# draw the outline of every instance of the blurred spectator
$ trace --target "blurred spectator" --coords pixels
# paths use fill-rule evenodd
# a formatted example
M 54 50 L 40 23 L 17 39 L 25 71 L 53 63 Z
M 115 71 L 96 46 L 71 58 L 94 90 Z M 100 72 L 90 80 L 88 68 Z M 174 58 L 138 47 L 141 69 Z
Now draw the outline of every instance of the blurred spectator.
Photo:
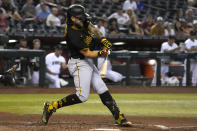
M 59 18 L 57 17 L 58 11 L 58 9 L 56 8 L 52 8 L 52 12 L 51 13 L 47 18 L 46 22 L 47 26 L 51 26 L 52 27 L 57 26 L 61 26 L 61 22 Z
M 45 22 L 49 14 L 51 13 L 46 4 L 42 3 L 40 5 L 41 8 L 38 13 L 38 19 L 43 22 Z
M 47 0 L 40 0 L 40 3 L 36 5 L 35 10 L 36 8 L 37 15 L 41 9 L 41 5 L 44 4 L 45 4 L 45 5 L 47 9 L 47 11 L 50 11 L 50 8 L 47 6 L 46 1 Z
M 27 40 L 23 39 L 20 39 L 20 41 L 18 45 L 16 45 L 16 49 L 22 50 L 26 50 L 29 49 L 29 48 L 27 44 Z
M 184 19 L 184 16 L 183 9 L 178 9 L 177 11 L 177 15 L 176 20 L 179 21 L 182 19 Z
M 123 5 L 123 10 L 126 11 L 128 9 L 132 9 L 134 12 L 137 8 L 137 4 L 135 0 L 125 0 L 124 4 Z
M 122 9 L 120 8 L 118 8 L 117 12 L 114 13 L 109 16 L 108 19 L 115 18 L 117 19 L 118 24 L 123 24 L 127 23 L 127 22 L 129 19 L 129 17 L 127 13 L 124 13 Z
M 2 12 L 4 11 L 0 9 L 0 30 L 8 31 L 9 29 L 9 27 L 8 22 L 6 18 L 5 13 Z
M 192 24 L 192 23 L 194 19 L 193 14 L 193 10 L 192 9 L 188 9 L 186 12 L 186 21 L 191 24 Z
M 175 21 L 175 32 L 176 36 L 184 36 L 184 34 L 183 30 L 181 26 L 181 23 L 179 21 Z
M 105 28 L 103 25 L 103 20 L 102 19 L 98 19 L 96 27 L 98 28 L 103 35 L 104 37 L 106 35 Z
M 153 24 L 153 18 L 151 14 L 150 13 L 142 23 L 141 26 L 143 30 L 145 35 L 150 35 L 150 30 Z
M 32 84 L 34 85 L 38 85 L 39 83 L 39 66 L 40 68 L 39 61 L 39 57 L 33 57 L 35 58 L 31 59 L 32 71 L 33 69 L 32 76 Z M 39 50 L 40 48 L 40 40 L 38 39 L 34 39 L 33 42 L 33 50 Z
M 165 34 L 163 35 L 167 36 L 171 36 L 169 35 L 174 36 L 175 35 L 175 31 L 173 27 L 172 23 L 168 22 L 165 22 L 164 25 L 165 29 L 164 30 Z
M 137 1 L 137 6 L 138 10 L 144 10 L 144 5 L 143 0 L 137 0 L 136 3 Z
M 15 6 L 13 1 L 11 0 L 0 0 L 2 1 L 1 6 L 6 12 L 6 16 L 9 17 L 10 17 L 15 20 L 23 20 L 23 19 L 18 12 L 16 6 Z
M 158 18 L 157 16 L 157 20 L 156 24 L 155 24 L 151 27 L 150 34 L 153 35 L 164 36 L 164 29 L 163 22 L 163 18 L 159 16 Z
M 119 27 L 117 21 L 117 19 L 115 18 L 111 18 L 109 21 L 108 30 L 109 28 L 109 34 L 114 35 L 114 34 L 118 34 L 119 32 Z
M 103 25 L 105 29 L 106 34 L 110 33 L 109 32 L 108 25 L 108 20 L 104 20 L 103 23 Z
M 127 9 L 126 11 L 127 15 L 128 13 L 129 19 L 125 24 L 129 24 L 132 18 L 132 17 L 136 15 L 135 12 L 130 9 Z
M 61 24 L 65 24 L 66 22 L 66 18 L 67 16 L 66 11 L 64 11 L 61 5 L 57 5 L 59 6 L 56 8 L 58 8 L 58 12 L 57 17 L 60 19 L 61 23 Z
M 188 8 L 189 8 L 193 7 L 194 3 L 194 0 L 188 0 L 187 2 Z
M 197 20 L 194 20 L 193 23 L 193 28 L 192 26 L 193 30 L 193 31 L 197 32 Z
M 141 27 L 139 26 L 138 22 L 138 18 L 136 15 L 132 17 L 134 18 L 131 19 L 131 22 L 129 26 L 130 26 L 129 30 L 129 34 L 141 35 L 145 34 L 144 33 Z
M 36 10 L 34 5 L 33 4 L 33 0 L 26 0 L 26 2 L 22 8 L 21 12 L 23 13 L 25 19 L 26 18 L 35 18 L 37 14 L 36 15 Z
M 187 21 L 185 19 L 181 19 L 180 21 L 181 25 L 181 27 L 185 36 L 189 36 L 189 32 L 191 31 L 191 27 L 189 27 Z

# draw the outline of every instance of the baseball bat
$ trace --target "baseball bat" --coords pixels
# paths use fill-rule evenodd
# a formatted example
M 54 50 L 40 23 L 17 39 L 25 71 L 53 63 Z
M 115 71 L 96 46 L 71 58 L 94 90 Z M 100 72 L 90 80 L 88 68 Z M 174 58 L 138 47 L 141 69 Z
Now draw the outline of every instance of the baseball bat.
M 101 70 L 100 74 L 102 78 L 105 78 L 106 76 L 107 70 L 107 66 L 108 54 L 105 58 L 105 59 L 101 68 Z

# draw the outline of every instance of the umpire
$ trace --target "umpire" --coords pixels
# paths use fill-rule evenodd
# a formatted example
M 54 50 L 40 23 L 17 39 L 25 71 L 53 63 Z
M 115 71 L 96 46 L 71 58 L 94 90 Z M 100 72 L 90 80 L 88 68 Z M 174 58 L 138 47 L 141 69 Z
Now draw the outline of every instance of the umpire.
M 92 86 L 99 96 L 104 105 L 110 110 L 112 114 L 115 119 L 115 123 L 121 126 L 132 126 L 131 122 L 127 121 L 123 114 L 120 111 L 115 101 L 112 97 L 106 85 L 101 78 L 98 71 L 91 58 L 96 58 L 100 56 L 105 56 L 109 54 L 109 51 L 112 45 L 101 33 L 88 19 L 88 15 L 85 10 L 83 6 L 75 4 L 70 6 L 68 10 L 68 15 L 67 24 L 65 30 L 65 37 L 70 53 L 70 58 L 67 65 L 70 73 L 73 76 L 76 89 L 76 94 L 72 94 L 67 96 L 56 102 L 46 102 L 44 105 L 44 109 L 42 118 L 42 122 L 47 125 L 49 118 L 53 112 L 62 107 L 80 103 L 87 101 L 90 91 L 90 86 Z M 94 34 L 100 42 L 104 47 L 101 51 L 95 51 L 93 39 Z

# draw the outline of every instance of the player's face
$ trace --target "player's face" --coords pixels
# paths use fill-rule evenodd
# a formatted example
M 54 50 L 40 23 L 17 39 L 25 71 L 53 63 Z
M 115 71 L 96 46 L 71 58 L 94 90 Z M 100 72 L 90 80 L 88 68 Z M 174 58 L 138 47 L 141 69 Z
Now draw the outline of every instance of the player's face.
M 78 18 L 72 16 L 71 19 L 75 24 L 81 26 L 79 27 L 83 27 L 83 20 L 81 20 Z
M 35 42 L 34 45 L 34 49 L 38 49 L 36 50 L 40 49 L 40 42 Z
M 24 47 L 28 46 L 27 45 L 27 41 L 20 41 L 20 44 Z
M 169 44 L 172 44 L 176 41 L 174 39 L 169 39 Z
M 56 55 L 59 56 L 62 54 L 62 50 L 60 50 L 56 49 L 55 52 Z
M 196 39 L 196 37 L 197 36 L 193 35 L 189 37 L 191 37 L 191 39 Z

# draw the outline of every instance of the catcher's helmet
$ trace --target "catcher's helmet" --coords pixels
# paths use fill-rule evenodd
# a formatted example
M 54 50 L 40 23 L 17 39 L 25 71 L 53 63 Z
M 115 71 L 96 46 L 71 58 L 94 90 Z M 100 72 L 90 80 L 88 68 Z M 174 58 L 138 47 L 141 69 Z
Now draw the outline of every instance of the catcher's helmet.
M 78 19 L 82 19 L 86 18 L 86 13 L 85 9 L 82 5 L 76 4 L 71 5 L 68 9 L 68 17 L 74 16 L 75 17 L 80 18 Z

